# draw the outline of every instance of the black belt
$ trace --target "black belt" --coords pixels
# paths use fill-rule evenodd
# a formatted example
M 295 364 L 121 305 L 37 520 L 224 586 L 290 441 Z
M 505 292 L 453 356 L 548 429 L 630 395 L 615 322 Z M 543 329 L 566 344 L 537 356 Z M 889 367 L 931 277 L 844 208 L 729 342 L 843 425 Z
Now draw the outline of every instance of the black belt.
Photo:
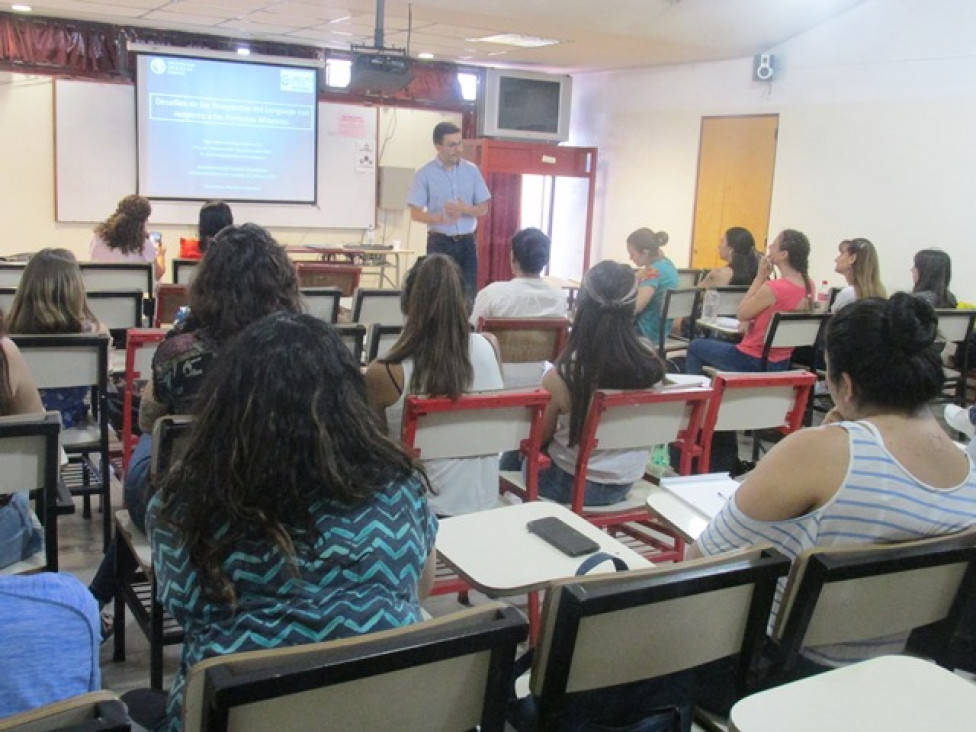
M 428 238 L 439 238 L 451 240 L 456 242 L 457 241 L 465 240 L 470 238 L 474 239 L 475 233 L 455 235 L 449 235 L 438 232 L 428 232 Z

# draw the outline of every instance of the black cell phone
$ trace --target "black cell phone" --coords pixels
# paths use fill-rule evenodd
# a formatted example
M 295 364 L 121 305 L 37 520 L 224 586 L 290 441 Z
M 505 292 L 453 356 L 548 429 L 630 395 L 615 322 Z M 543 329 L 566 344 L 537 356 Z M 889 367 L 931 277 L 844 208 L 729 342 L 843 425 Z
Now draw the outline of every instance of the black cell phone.
M 571 527 L 560 519 L 555 517 L 547 517 L 530 521 L 526 525 L 529 532 L 538 536 L 549 544 L 568 556 L 575 557 L 596 552 L 599 548 L 598 543 Z

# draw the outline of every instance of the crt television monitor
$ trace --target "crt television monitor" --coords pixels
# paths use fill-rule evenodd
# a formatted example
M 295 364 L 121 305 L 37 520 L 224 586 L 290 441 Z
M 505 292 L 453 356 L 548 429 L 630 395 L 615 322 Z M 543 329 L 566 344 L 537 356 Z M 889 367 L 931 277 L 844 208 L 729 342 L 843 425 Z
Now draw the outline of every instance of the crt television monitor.
M 479 107 L 479 134 L 484 137 L 551 142 L 560 142 L 568 140 L 572 82 L 572 77 L 529 72 L 487 69 Z

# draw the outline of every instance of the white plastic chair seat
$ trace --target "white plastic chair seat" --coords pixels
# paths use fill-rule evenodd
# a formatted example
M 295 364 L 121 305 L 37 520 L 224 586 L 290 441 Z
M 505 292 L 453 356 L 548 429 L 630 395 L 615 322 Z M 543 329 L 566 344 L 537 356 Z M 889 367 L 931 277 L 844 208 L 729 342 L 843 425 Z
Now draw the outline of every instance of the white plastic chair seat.
M 152 558 L 151 547 L 147 535 L 138 529 L 131 519 L 128 510 L 122 509 L 115 512 L 116 524 L 119 536 L 129 545 L 142 570 L 148 574 L 152 572 Z
M 70 428 L 62 430 L 61 437 L 62 445 L 67 448 L 75 448 L 83 446 L 90 446 L 96 449 L 100 438 L 100 434 L 99 425 L 90 423 L 83 426 L 74 426 Z

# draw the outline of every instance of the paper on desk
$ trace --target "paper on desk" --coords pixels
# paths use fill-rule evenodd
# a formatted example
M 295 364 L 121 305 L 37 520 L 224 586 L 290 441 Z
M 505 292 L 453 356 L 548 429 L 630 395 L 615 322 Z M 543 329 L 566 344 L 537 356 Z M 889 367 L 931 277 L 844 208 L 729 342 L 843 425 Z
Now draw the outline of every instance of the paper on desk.
M 701 475 L 670 477 L 662 478 L 660 482 L 661 487 L 667 490 L 683 502 L 709 519 L 717 515 L 729 498 L 733 496 L 739 485 L 738 481 L 730 477 L 728 473 L 711 473 Z
M 716 325 L 733 330 L 737 330 L 739 325 L 739 319 L 732 317 L 726 317 L 717 317 L 714 321 Z

